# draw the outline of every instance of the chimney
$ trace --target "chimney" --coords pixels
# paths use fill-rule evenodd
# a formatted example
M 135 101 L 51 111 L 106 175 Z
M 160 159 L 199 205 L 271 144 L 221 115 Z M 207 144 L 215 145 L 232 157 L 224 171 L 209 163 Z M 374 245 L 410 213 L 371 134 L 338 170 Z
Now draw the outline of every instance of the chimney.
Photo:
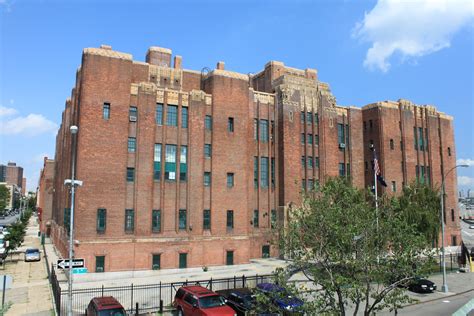
M 217 69 L 222 70 L 226 69 L 225 68 L 225 62 L 221 61 L 220 60 L 217 64 Z
M 306 69 L 305 70 L 305 77 L 308 79 L 317 80 L 317 70 L 309 68 L 308 68 Z
M 176 55 L 174 58 L 174 69 L 182 69 L 182 56 Z
M 171 65 L 171 58 L 172 52 L 170 49 L 159 47 L 150 47 L 147 52 L 146 57 L 146 62 L 150 64 L 165 67 L 170 67 Z

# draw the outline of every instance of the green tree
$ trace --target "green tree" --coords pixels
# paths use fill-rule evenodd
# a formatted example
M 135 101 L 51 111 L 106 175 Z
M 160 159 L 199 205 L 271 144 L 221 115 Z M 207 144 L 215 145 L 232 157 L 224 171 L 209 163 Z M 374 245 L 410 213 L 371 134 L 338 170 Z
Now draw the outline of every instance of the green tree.
M 10 198 L 10 192 L 8 188 L 4 185 L 0 185 L 0 214 L 3 215 L 7 206 L 8 202 Z
M 291 258 L 293 263 L 283 272 L 289 275 L 295 271 L 302 271 L 309 280 L 306 287 L 311 293 L 304 310 L 309 314 L 345 315 L 349 306 L 355 314 L 371 315 L 383 309 L 397 309 L 410 300 L 405 291 L 396 285 L 406 283 L 415 276 L 424 275 L 432 264 L 433 259 L 426 236 L 417 230 L 417 225 L 407 220 L 405 214 L 399 210 L 400 203 L 388 198 L 381 199 L 378 211 L 373 207 L 373 195 L 365 191 L 353 187 L 342 179 L 338 178 L 329 180 L 315 197 L 306 196 L 301 206 L 290 210 L 288 216 L 288 225 L 280 233 L 280 246 L 285 255 Z M 294 286 L 289 287 L 295 290 Z

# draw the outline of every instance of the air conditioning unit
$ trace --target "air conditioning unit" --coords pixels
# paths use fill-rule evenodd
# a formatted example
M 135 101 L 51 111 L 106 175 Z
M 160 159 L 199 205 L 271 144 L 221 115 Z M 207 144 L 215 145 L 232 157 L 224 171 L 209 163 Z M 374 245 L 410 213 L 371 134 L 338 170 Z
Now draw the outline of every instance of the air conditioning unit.
M 137 117 L 135 116 L 129 116 L 129 121 L 134 122 L 138 121 L 137 120 Z
M 344 143 L 339 143 L 339 148 L 344 149 L 346 148 L 346 144 Z

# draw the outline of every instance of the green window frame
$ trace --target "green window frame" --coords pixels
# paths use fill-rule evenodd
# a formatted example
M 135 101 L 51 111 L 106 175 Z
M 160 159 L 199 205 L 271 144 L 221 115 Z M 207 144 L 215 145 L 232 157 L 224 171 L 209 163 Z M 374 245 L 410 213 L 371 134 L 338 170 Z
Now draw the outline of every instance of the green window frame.
M 207 210 L 203 210 L 203 229 L 206 230 L 210 230 L 211 228 L 211 210 L 209 209 L 205 209 Z
M 166 126 L 177 126 L 177 121 L 178 121 L 177 117 L 178 113 L 178 106 L 174 105 L 167 105 Z
M 133 232 L 134 230 L 134 210 L 132 209 L 126 209 L 125 212 L 125 219 L 124 228 L 125 232 Z
M 269 162 L 268 157 L 261 157 L 260 160 L 260 186 L 263 188 L 268 188 L 269 182 Z
M 258 119 L 254 119 L 254 140 L 258 141 L 259 131 L 259 123 Z
M 127 182 L 132 182 L 134 181 L 135 173 L 135 168 L 127 167 L 127 169 L 126 178 Z
M 212 145 L 210 144 L 204 144 L 204 157 L 207 158 L 211 158 L 212 156 Z
M 314 144 L 317 146 L 319 146 L 319 135 L 314 135 Z
M 234 187 L 234 173 L 227 173 L 227 187 L 230 188 Z
M 213 130 L 212 129 L 212 116 L 208 115 L 206 115 L 205 118 L 205 129 L 209 131 Z
M 156 233 L 160 233 L 161 231 L 161 210 L 152 210 L 152 232 Z
M 152 270 L 160 270 L 161 268 L 161 254 L 152 254 Z
M 259 160 L 257 156 L 254 156 L 254 188 L 258 188 L 259 186 Z
M 102 112 L 104 121 L 105 120 L 109 120 L 110 118 L 110 103 L 104 103 L 103 106 L 103 110 Z
M 165 148 L 165 180 L 176 181 L 176 165 L 177 147 L 178 146 L 174 145 L 167 144 Z
M 182 107 L 181 110 L 181 127 L 184 128 L 188 128 L 188 108 L 186 107 Z
M 105 272 L 105 256 L 97 256 L 95 257 L 96 261 L 95 268 L 95 272 L 100 273 Z
M 309 124 L 311 124 L 313 120 L 313 116 L 312 112 L 307 112 L 306 115 L 306 122 Z
M 307 157 L 307 164 L 309 169 L 313 169 L 314 165 L 314 161 L 313 157 Z
M 345 144 L 345 131 L 344 124 L 337 124 L 338 139 L 338 143 L 341 144 Z
M 154 153 L 153 172 L 153 176 L 154 180 L 160 180 L 161 178 L 161 170 L 162 150 L 162 144 L 155 144 L 154 147 Z
M 301 135 L 301 144 L 303 144 L 304 145 L 306 141 L 306 136 L 303 132 Z
M 339 163 L 339 176 L 345 176 L 346 174 L 345 168 L 345 164 L 343 163 Z
M 104 233 L 106 229 L 106 209 L 102 208 L 99 208 L 97 211 L 97 232 L 100 233 Z
M 254 210 L 253 217 L 253 226 L 254 228 L 258 228 L 259 226 L 259 210 Z
M 163 125 L 163 104 L 161 103 L 157 103 L 156 106 L 155 117 L 155 121 L 157 125 Z
M 275 209 L 272 209 L 271 212 L 271 228 L 274 229 L 276 228 L 277 220 L 277 214 Z
M 136 138 L 134 137 L 128 137 L 128 152 L 132 153 L 136 152 Z
M 300 114 L 301 124 L 304 124 L 305 122 L 305 118 L 306 116 L 304 111 L 303 110 Z
M 204 176 L 203 183 L 205 187 L 209 187 L 211 184 L 211 172 L 204 172 Z
M 187 228 L 187 210 L 185 209 L 180 209 L 179 212 L 179 230 L 186 230 Z
M 234 211 L 232 210 L 227 210 L 226 217 L 226 228 L 229 229 L 233 229 L 234 227 Z
M 179 267 L 180 269 L 187 268 L 187 253 L 179 253 Z
M 307 140 L 308 144 L 313 144 L 313 135 L 311 134 L 307 134 Z
M 269 128 L 268 121 L 269 120 L 261 119 L 259 124 L 260 140 L 262 142 L 268 142 L 269 138 Z
M 233 117 L 229 117 L 228 120 L 228 132 L 233 133 L 234 131 L 234 119 Z
M 228 250 L 227 252 L 226 250 L 226 265 L 234 265 L 234 251 L 232 251 Z
M 137 107 L 133 106 L 130 106 L 129 109 L 129 120 L 132 121 L 137 121 L 138 119 L 138 111 Z
M 273 158 L 271 158 L 271 183 L 273 189 L 275 186 L 275 159 Z
M 180 181 L 186 181 L 187 179 L 187 146 L 182 145 L 180 148 Z
M 262 258 L 269 258 L 270 256 L 270 245 L 263 245 L 262 248 Z

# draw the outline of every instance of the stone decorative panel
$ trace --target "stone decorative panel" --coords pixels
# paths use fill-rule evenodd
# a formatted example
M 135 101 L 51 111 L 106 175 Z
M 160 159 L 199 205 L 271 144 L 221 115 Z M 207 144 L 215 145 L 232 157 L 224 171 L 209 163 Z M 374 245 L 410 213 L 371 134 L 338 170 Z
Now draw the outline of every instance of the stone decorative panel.
M 160 89 L 157 89 L 156 94 L 156 102 L 159 103 L 164 103 L 164 90 Z
M 258 92 L 254 92 L 254 102 L 258 102 L 266 104 L 270 104 L 273 105 L 274 103 L 274 94 Z
M 167 90 L 167 103 L 169 104 L 178 105 L 178 101 L 179 93 L 180 92 L 174 91 Z

